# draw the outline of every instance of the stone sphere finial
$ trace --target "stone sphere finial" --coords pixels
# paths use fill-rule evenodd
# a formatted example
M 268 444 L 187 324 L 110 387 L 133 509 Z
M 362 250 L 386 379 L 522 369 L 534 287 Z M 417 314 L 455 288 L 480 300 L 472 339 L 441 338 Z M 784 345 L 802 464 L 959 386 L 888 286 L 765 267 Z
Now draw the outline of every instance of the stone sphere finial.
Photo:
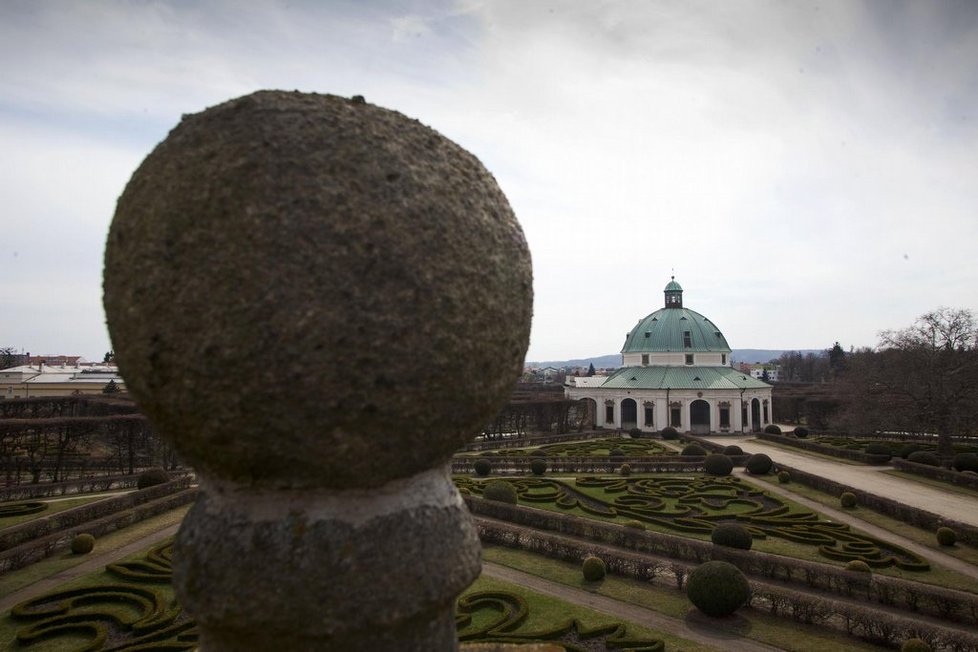
M 449 649 L 454 647 L 453 599 L 479 572 L 478 542 L 469 518 L 448 476 L 448 458 L 498 411 L 519 375 L 528 342 L 532 302 L 530 259 L 525 239 L 501 190 L 476 158 L 421 123 L 365 102 L 326 95 L 263 91 L 185 117 L 135 172 L 119 200 L 105 251 L 104 305 L 117 361 L 128 388 L 149 418 L 200 476 L 201 496 L 182 526 L 177 542 L 174 579 L 180 602 L 198 619 L 204 649 Z
M 532 300 L 530 259 L 524 236 L 496 182 L 476 158 L 431 129 L 396 112 L 335 96 L 266 91 L 236 99 L 185 118 L 139 167 L 121 197 L 108 239 L 105 261 L 105 306 L 116 357 L 129 389 L 152 420 L 174 440 L 185 460 L 220 477 L 271 486 L 330 487 L 374 486 L 414 474 L 448 457 L 492 417 L 520 374 L 528 339 Z

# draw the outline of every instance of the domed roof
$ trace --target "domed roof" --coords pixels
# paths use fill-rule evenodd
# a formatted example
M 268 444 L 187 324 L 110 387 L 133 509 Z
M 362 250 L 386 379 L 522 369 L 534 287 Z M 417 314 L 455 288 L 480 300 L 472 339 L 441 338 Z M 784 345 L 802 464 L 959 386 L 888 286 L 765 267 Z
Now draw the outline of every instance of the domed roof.
M 668 352 L 715 352 L 730 353 L 731 350 L 719 328 L 703 315 L 687 308 L 663 308 L 641 319 L 626 337 L 621 353 Z
M 682 288 L 673 278 L 664 289 L 665 307 L 641 319 L 633 330 L 627 334 L 622 353 L 673 352 L 718 352 L 729 353 L 731 350 L 720 330 L 707 318 L 697 312 L 683 307 Z

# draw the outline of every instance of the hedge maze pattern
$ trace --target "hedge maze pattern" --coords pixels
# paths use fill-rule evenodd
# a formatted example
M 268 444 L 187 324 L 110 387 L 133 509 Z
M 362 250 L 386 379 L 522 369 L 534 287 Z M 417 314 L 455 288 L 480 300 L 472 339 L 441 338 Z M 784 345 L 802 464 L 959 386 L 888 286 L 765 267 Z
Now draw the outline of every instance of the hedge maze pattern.
M 577 619 L 569 619 L 544 630 L 527 632 L 519 630 L 530 614 L 526 601 L 515 593 L 495 591 L 469 593 L 458 600 L 456 616 L 456 625 L 460 641 L 491 642 L 518 644 L 545 642 L 560 644 L 569 652 L 586 652 L 599 649 L 622 650 L 637 652 L 660 652 L 666 649 L 664 642 L 657 639 L 628 638 L 625 625 L 618 623 L 611 623 L 592 628 L 585 628 Z
M 16 634 L 16 643 L 28 650 L 33 645 L 48 641 L 78 652 L 188 652 L 198 647 L 198 633 L 195 623 L 170 596 L 169 584 L 172 577 L 172 544 L 171 540 L 152 548 L 142 559 L 106 566 L 106 573 L 114 580 L 103 585 L 53 592 L 18 604 L 11 611 L 11 618 L 25 625 Z M 459 599 L 456 618 L 460 641 L 525 643 L 542 642 L 559 643 L 569 652 L 585 652 L 601 649 L 629 650 L 636 652 L 658 652 L 665 649 L 662 640 L 629 638 L 624 624 L 616 622 L 589 629 L 573 618 L 542 630 L 528 631 L 523 627 L 530 613 L 525 600 L 516 593 L 494 591 L 471 593 Z M 11 641 L 0 641 L 0 647 L 14 647 Z
M 929 564 L 914 553 L 879 539 L 854 532 L 848 525 L 823 520 L 813 511 L 793 511 L 779 498 L 748 485 L 735 477 L 715 477 L 633 478 L 588 476 L 576 479 L 574 486 L 560 480 L 541 478 L 505 478 L 516 490 L 519 503 L 526 505 L 552 505 L 564 510 L 577 508 L 591 517 L 611 520 L 622 518 L 658 526 L 683 534 L 710 535 L 718 524 L 735 521 L 745 526 L 755 539 L 774 537 L 806 545 L 814 545 L 823 557 L 843 563 L 856 559 L 864 561 L 873 568 L 897 567 L 904 570 L 929 571 Z M 456 484 L 462 492 L 480 495 L 485 482 L 466 477 L 455 479 Z
M 31 502 L 26 502 L 0 505 L 0 519 L 24 516 L 39 513 L 49 508 L 46 502 L 33 501 Z
M 17 633 L 17 641 L 22 647 L 43 641 L 62 638 L 87 641 L 74 648 L 80 652 L 102 650 L 116 652 L 143 650 L 159 652 L 181 652 L 195 649 L 198 644 L 197 630 L 194 623 L 169 596 L 169 591 L 162 587 L 170 582 L 172 542 L 167 542 L 151 549 L 143 560 L 107 566 L 108 573 L 125 581 L 50 593 L 18 604 L 11 611 L 11 618 L 26 623 Z
M 480 455 L 489 456 L 542 457 L 608 457 L 613 450 L 617 449 L 621 451 L 624 457 L 675 456 L 679 453 L 653 440 L 645 439 L 633 439 L 611 438 L 550 444 L 531 449 L 501 449 L 482 452 Z
M 890 449 L 892 455 L 899 455 L 902 450 L 912 447 L 916 450 L 933 452 L 937 452 L 937 444 L 932 440 L 886 440 L 823 435 L 809 438 L 809 441 L 822 445 L 849 450 L 862 451 L 870 444 L 882 445 Z M 978 453 L 978 445 L 955 442 L 952 447 L 954 453 Z

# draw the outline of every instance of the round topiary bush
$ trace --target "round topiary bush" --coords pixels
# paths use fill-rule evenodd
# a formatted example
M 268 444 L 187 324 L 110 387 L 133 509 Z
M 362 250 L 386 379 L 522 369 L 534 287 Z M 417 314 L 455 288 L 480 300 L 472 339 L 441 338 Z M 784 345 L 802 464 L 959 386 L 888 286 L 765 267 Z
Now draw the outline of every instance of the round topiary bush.
M 770 457 L 763 453 L 758 453 L 750 455 L 745 465 L 746 470 L 751 474 L 756 475 L 761 475 L 769 473 L 773 467 L 773 463 Z
M 865 446 L 864 451 L 865 453 L 875 455 L 886 455 L 888 458 L 892 456 L 892 450 L 886 444 L 879 442 L 871 442 Z
M 906 459 L 915 452 L 923 450 L 920 445 L 911 443 L 903 446 L 898 450 L 897 455 L 902 458 Z
M 750 596 L 750 586 L 744 574 L 734 565 L 724 561 L 714 560 L 700 565 L 691 572 L 687 580 L 687 596 L 694 606 L 703 613 L 712 617 L 719 617 L 729 615 L 746 603 Z
M 634 438 L 640 438 L 643 436 L 643 432 L 639 427 L 634 427 L 628 431 L 630 436 Z
M 661 430 L 660 434 L 663 440 L 674 440 L 679 438 L 679 434 L 675 427 L 667 426 Z
M 722 451 L 723 454 L 730 456 L 738 456 L 744 454 L 742 448 L 736 445 L 727 445 Z
M 726 455 L 714 453 L 706 456 L 704 460 L 704 468 L 707 474 L 715 476 L 727 476 L 732 472 L 733 466 L 732 460 Z
M 918 638 L 911 638 L 904 641 L 900 648 L 900 652 L 932 652 L 932 648 L 924 641 Z
M 803 426 L 799 426 L 794 429 L 794 433 L 796 437 L 801 438 L 806 438 L 809 434 L 809 430 Z
M 530 468 L 533 475 L 540 476 L 544 475 L 547 469 L 547 463 L 545 459 L 535 458 L 530 461 Z
M 954 469 L 960 472 L 969 471 L 974 472 L 978 472 L 978 454 L 966 452 L 957 454 L 953 457 L 952 464 Z
M 513 504 L 517 504 L 517 494 L 515 488 L 510 484 L 503 480 L 492 480 L 487 483 L 483 490 L 483 498 L 489 500 Z
M 610 450 L 609 455 L 611 457 L 615 457 L 620 458 L 625 456 L 625 451 L 620 448 L 614 448 Z
M 954 530 L 945 526 L 940 526 L 936 532 L 936 536 L 938 543 L 942 546 L 954 546 L 957 538 Z
M 75 535 L 72 540 L 70 546 L 73 554 L 88 554 L 93 550 L 95 543 L 95 538 L 91 534 L 85 533 Z
M 690 444 L 683 448 L 681 452 L 681 456 L 703 456 L 707 455 L 707 451 L 703 447 L 698 444 Z
M 646 528 L 645 524 L 637 520 L 628 520 L 623 523 L 624 526 L 629 528 L 641 530 L 645 530 Z
M 782 434 L 780 427 L 774 424 L 768 424 L 764 429 L 765 434 L 771 434 L 778 435 Z
M 723 523 L 714 528 L 711 534 L 711 541 L 716 545 L 745 550 L 751 550 L 753 538 L 749 531 L 743 526 L 737 523 Z
M 864 561 L 860 560 L 852 560 L 846 563 L 845 569 L 849 571 L 854 571 L 864 573 L 871 573 L 871 569 L 869 565 Z
M 591 582 L 598 581 L 604 578 L 606 574 L 606 565 L 604 561 L 596 556 L 588 556 L 583 560 L 582 567 L 582 573 L 585 580 Z
M 789 472 L 785 471 L 780 471 L 777 476 L 779 483 L 786 484 L 790 482 L 790 476 Z
M 137 480 L 137 489 L 143 489 L 168 482 L 170 479 L 168 474 L 163 468 L 151 468 L 141 473 Z
M 917 451 L 908 455 L 906 459 L 910 462 L 931 466 L 938 467 L 940 466 L 940 458 L 934 453 L 927 451 Z
M 854 508 L 857 503 L 857 499 L 855 494 L 851 492 L 847 491 L 840 494 L 840 505 L 844 508 Z
M 630 464 L 625 463 L 620 466 L 619 471 L 620 475 L 625 476 L 630 476 L 632 471 Z
M 483 459 L 479 459 L 474 462 L 473 467 L 476 474 L 483 477 L 487 476 L 490 474 L 492 466 L 489 460 Z

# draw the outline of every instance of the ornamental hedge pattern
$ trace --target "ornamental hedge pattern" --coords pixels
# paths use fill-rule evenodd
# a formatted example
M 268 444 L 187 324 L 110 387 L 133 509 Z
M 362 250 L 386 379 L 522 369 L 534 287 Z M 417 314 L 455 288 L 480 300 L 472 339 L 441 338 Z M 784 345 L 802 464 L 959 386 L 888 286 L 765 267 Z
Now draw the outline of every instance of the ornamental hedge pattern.
M 816 512 L 805 510 L 793 511 L 781 498 L 747 484 L 736 477 L 682 477 L 650 478 L 587 476 L 577 478 L 572 484 L 563 480 L 538 478 L 507 478 L 495 482 L 507 482 L 515 489 L 519 505 L 544 506 L 566 511 L 578 509 L 589 517 L 604 520 L 632 520 L 685 535 L 709 536 L 719 524 L 738 523 L 744 526 L 755 540 L 773 537 L 816 547 L 822 557 L 843 564 L 856 558 L 875 568 L 893 567 L 914 571 L 929 571 L 929 563 L 912 552 L 877 538 L 855 532 L 846 524 L 821 520 Z M 454 481 L 462 493 L 481 496 L 486 484 L 469 477 L 457 477 Z
M 88 651 L 103 650 L 115 652 L 189 652 L 199 646 L 199 633 L 195 623 L 171 596 L 173 539 L 151 549 L 141 560 L 109 565 L 106 569 L 106 582 L 98 586 L 54 592 L 22 602 L 12 608 L 10 617 L 23 625 L 16 633 L 16 644 L 27 648 L 43 641 L 73 645 L 72 649 Z M 464 594 L 457 603 L 456 624 L 460 642 L 535 643 L 550 642 L 562 645 L 570 652 L 600 649 L 625 649 L 637 652 L 661 652 L 666 649 L 662 640 L 630 636 L 623 622 L 611 622 L 589 627 L 574 619 L 551 623 L 543 629 L 528 630 L 525 624 L 531 614 L 527 601 L 515 591 L 483 591 Z M 14 641 L 0 641 L 0 646 L 13 647 Z M 87 640 L 79 646 L 76 640 L 80 637 Z

